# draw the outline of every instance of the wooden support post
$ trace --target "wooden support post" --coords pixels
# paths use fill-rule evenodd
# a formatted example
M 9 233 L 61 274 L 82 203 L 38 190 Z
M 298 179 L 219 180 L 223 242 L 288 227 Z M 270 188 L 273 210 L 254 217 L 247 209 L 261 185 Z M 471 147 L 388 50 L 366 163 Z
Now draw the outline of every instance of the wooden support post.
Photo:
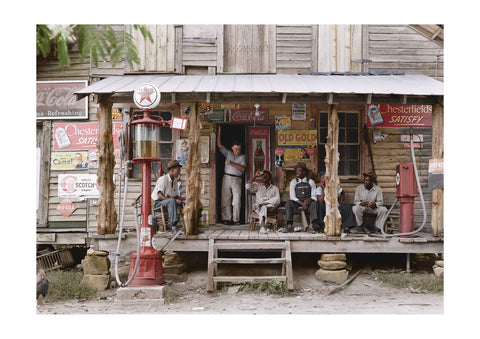
M 99 151 L 99 166 L 97 174 L 97 181 L 99 185 L 99 191 L 98 210 L 96 216 L 98 224 L 97 230 L 98 234 L 114 234 L 117 226 L 117 213 L 115 209 L 115 202 L 114 197 L 115 187 L 113 179 L 115 163 L 113 146 L 112 125 L 112 103 L 100 102 L 97 114 L 97 118 L 99 122 L 99 133 L 97 141 L 97 147 Z
M 200 199 L 200 133 L 201 125 L 199 115 L 200 108 L 199 103 L 195 103 L 190 114 L 189 154 L 186 164 L 187 178 L 187 190 L 184 216 L 186 235 L 197 235 L 199 232 L 199 225 L 202 207 Z
M 443 132 L 444 122 L 443 105 L 436 104 L 433 106 L 432 119 L 432 131 L 433 135 L 432 142 L 432 157 L 435 159 L 440 159 L 444 157 L 444 150 L 443 143 L 444 136 Z M 443 213 L 444 207 L 444 189 L 434 189 L 432 192 L 432 212 L 431 221 L 432 235 L 441 237 L 444 233 Z
M 337 112 L 337 105 L 333 104 L 328 106 L 328 127 L 327 142 L 325 145 L 326 153 L 325 164 L 326 168 L 325 181 L 326 185 L 325 190 L 325 203 L 326 207 L 325 228 L 325 234 L 328 236 L 338 236 L 341 232 L 341 215 L 338 209 L 338 196 L 337 194 L 339 182 L 338 175 L 338 164 L 339 160 L 338 145 L 338 132 L 339 122 Z

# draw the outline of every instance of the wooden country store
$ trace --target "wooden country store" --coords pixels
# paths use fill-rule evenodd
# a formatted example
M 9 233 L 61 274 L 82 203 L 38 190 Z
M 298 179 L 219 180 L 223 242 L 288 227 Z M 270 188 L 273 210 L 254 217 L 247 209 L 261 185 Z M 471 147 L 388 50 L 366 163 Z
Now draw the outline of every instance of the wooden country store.
M 161 93 L 160 103 L 153 111 L 167 121 L 177 116 L 190 122 L 185 130 L 162 127 L 159 158 L 163 161 L 152 165 L 152 185 L 171 159 L 182 161 L 180 157 L 181 144 L 195 142 L 199 162 L 193 166 L 184 165 L 181 170 L 182 192 L 186 199 L 201 202 L 201 216 L 197 226 L 200 233 L 186 221 L 184 234 L 178 236 L 167 248 L 173 251 L 210 252 L 215 244 L 236 243 L 246 249 L 256 249 L 259 243 L 287 243 L 290 252 L 315 253 L 443 253 L 443 185 L 436 179 L 443 175 L 443 83 L 431 76 L 397 70 L 376 70 L 368 68 L 326 71 L 317 63 L 309 72 L 260 74 L 253 72 L 232 73 L 216 71 L 202 74 L 148 74 L 137 72 L 108 76 L 74 92 L 77 100 L 87 99 L 91 110 L 95 110 L 99 121 L 98 136 L 104 132 L 100 116 L 119 115 L 119 120 L 112 120 L 114 139 L 131 115 L 139 111 L 133 102 L 133 92 L 140 85 L 146 83 L 155 85 Z M 318 172 L 327 172 L 327 212 L 326 230 L 323 234 L 269 232 L 263 235 L 249 225 L 255 196 L 245 190 L 245 183 L 254 173 L 253 156 L 259 143 L 265 156 L 264 167 L 271 170 L 284 202 L 288 199 L 289 181 L 295 177 L 294 164 L 303 160 L 318 184 Z M 399 206 L 393 207 L 389 221 L 389 236 L 349 235 L 341 234 L 338 218 L 336 195 L 328 195 L 341 185 L 346 193 L 345 203 L 352 204 L 355 188 L 362 183 L 363 173 L 374 170 L 386 204 L 391 207 L 396 197 L 396 168 L 399 163 L 411 162 L 411 138 L 426 210 L 425 225 L 415 237 L 391 236 L 398 232 Z M 78 218 L 77 224 L 66 227 L 63 216 L 49 217 L 48 227 L 37 227 L 37 244 L 93 245 L 97 248 L 114 251 L 118 234 L 104 234 L 97 222 L 98 198 L 88 197 L 73 202 L 77 208 L 68 218 Z M 243 179 L 241 226 L 226 226 L 221 223 L 220 202 L 221 180 L 224 168 L 224 159 L 216 145 L 218 125 L 222 126 L 222 142 L 228 148 L 233 139 L 239 139 L 248 162 Z M 134 230 L 135 226 L 134 206 L 141 192 L 141 169 L 135 164 L 129 173 L 123 227 Z M 56 195 L 67 173 L 50 169 L 48 177 L 50 192 L 46 215 L 63 201 Z M 122 248 L 132 250 L 136 248 L 136 231 L 123 233 Z M 115 200 L 125 193 L 118 166 L 114 170 Z M 422 203 L 417 196 L 414 206 L 414 219 L 417 229 L 424 219 Z M 171 237 L 171 233 L 158 231 L 155 236 L 156 247 L 161 248 Z M 131 131 L 127 130 L 126 157 L 132 159 Z M 46 134 L 54 135 L 59 125 L 51 124 Z M 198 184 L 197 194 L 188 190 L 191 182 Z M 382 122 L 375 121 L 372 112 L 380 113 Z M 279 219 L 279 229 L 286 224 L 284 216 Z M 84 172 L 92 174 L 97 172 L 93 167 Z M 114 202 L 120 217 L 120 205 Z M 302 224 L 300 216 L 293 221 Z M 276 64 L 269 60 L 263 60 L 269 65 Z M 117 164 L 120 157 L 116 149 Z M 312 32 L 318 36 L 318 28 Z

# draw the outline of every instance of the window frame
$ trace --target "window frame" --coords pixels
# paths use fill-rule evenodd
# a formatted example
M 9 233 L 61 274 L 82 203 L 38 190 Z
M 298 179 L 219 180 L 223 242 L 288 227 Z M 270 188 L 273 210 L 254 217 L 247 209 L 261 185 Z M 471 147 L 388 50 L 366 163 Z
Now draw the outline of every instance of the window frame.
M 340 134 L 343 129 L 345 136 L 345 140 L 342 142 L 338 142 L 339 149 L 343 145 L 350 146 L 358 145 L 358 159 L 356 160 L 358 163 L 358 174 L 338 174 L 339 179 L 344 180 L 360 180 L 363 169 L 363 154 L 364 146 L 363 148 L 362 113 L 361 109 L 340 109 L 337 114 L 340 121 L 340 114 L 357 114 L 357 127 L 347 127 L 346 118 L 345 121 L 345 126 L 341 127 L 339 121 L 339 141 L 341 137 Z M 327 132 L 324 138 L 328 135 L 328 109 L 319 109 L 317 114 L 319 122 L 317 126 L 319 154 L 318 156 L 319 162 L 318 167 L 321 171 L 326 168 L 325 166 L 324 159 L 320 153 L 320 148 L 323 148 L 323 153 L 325 148 L 326 140 L 322 140 L 322 129 Z M 357 142 L 347 142 L 347 136 L 346 129 L 357 129 Z M 326 114 L 326 124 L 322 125 L 322 114 Z M 342 160 L 340 156 L 339 161 L 339 165 Z

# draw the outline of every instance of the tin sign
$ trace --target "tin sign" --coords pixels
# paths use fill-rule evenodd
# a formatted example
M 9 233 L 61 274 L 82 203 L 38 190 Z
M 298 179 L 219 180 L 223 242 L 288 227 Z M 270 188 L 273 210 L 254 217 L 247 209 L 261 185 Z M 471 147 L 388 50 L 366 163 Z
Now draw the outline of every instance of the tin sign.
M 160 101 L 161 95 L 157 87 L 149 83 L 145 83 L 137 87 L 134 92 L 134 103 L 141 109 L 153 109 L 158 105 Z
M 96 174 L 59 174 L 58 179 L 58 197 L 81 198 L 79 197 L 90 198 L 99 198 L 99 188 Z
M 75 92 L 86 87 L 87 85 L 87 81 L 37 81 L 36 90 L 36 115 L 37 119 L 88 119 L 88 106 L 87 97 L 80 100 L 76 100 Z
M 366 116 L 367 127 L 403 128 L 406 128 L 411 126 L 417 128 L 432 128 L 432 105 L 400 105 L 382 104 L 376 105 L 372 104 L 366 106 Z
M 65 198 L 57 207 L 57 211 L 58 211 L 66 218 L 68 218 L 77 208 L 77 206 L 71 202 L 68 198 Z

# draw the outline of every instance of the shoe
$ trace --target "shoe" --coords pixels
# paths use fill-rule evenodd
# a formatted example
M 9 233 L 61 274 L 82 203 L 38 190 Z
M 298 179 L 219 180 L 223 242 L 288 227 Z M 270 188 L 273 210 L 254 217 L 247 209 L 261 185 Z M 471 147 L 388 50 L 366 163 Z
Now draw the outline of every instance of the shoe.
M 261 227 L 259 231 L 259 233 L 264 234 L 268 233 L 267 232 L 265 228 L 266 227 Z
M 178 233 L 179 231 L 181 234 L 182 230 L 182 229 L 175 226 L 172 226 L 172 235 L 174 235 Z
M 375 227 L 374 227 L 372 231 L 372 233 L 379 234 L 381 234 L 381 230 L 379 228 Z
M 350 228 L 348 227 L 346 227 L 343 229 L 343 233 L 350 234 L 351 232 Z
M 371 233 L 370 232 L 367 228 L 367 227 L 362 224 L 361 227 L 362 231 L 367 234 Z
M 282 233 L 293 233 L 294 231 L 292 225 L 287 225 L 287 226 L 283 231 Z
M 313 227 L 314 226 L 309 226 L 307 229 L 307 233 L 313 234 L 316 233 Z
M 228 220 L 224 220 L 223 223 L 225 225 L 233 225 L 234 223 L 232 221 Z
M 241 223 L 239 222 L 233 222 L 233 225 L 241 225 Z
M 303 227 L 299 226 L 298 226 L 294 228 L 294 232 L 299 232 L 303 231 Z

